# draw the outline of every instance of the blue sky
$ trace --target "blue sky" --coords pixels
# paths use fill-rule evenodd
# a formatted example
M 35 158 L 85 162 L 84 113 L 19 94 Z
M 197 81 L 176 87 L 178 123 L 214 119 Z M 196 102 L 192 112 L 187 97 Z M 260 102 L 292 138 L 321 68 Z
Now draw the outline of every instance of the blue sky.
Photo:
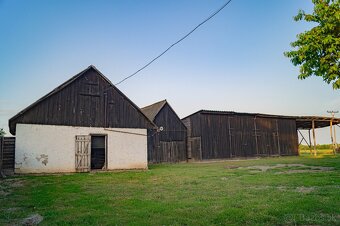
M 301 9 L 312 11 L 312 0 L 256 0 L 233 0 L 222 12 L 201 27 L 194 33 L 145 70 L 118 86 L 128 97 L 141 107 L 166 98 L 181 118 L 200 109 L 224 110 L 291 115 L 327 115 L 326 110 L 340 110 L 340 98 L 339 91 L 335 91 L 320 78 L 310 78 L 302 81 L 297 79 L 298 71 L 282 53 L 290 49 L 289 43 L 295 40 L 297 34 L 311 27 L 308 23 L 293 21 L 293 16 Z M 133 73 L 181 37 L 226 2 L 225 0 L 175 0 L 167 1 L 147 0 L 139 1 L 135 0 L 95 1 L 76 0 L 70 1 L 63 0 L 37 1 L 0 0 L 0 79 L 0 128 L 8 129 L 8 119 L 92 63 L 114 83 Z M 326 128 L 317 132 L 319 138 L 318 143 L 330 143 L 329 132 Z

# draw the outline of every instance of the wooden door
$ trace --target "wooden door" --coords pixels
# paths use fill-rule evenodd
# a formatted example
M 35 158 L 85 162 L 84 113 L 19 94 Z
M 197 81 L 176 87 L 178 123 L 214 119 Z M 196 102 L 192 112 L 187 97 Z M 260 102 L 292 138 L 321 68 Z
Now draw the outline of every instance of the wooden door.
M 89 172 L 91 168 L 91 136 L 87 135 L 77 135 L 76 138 L 76 143 L 75 148 L 76 146 L 75 155 L 75 167 L 77 172 Z
M 188 140 L 190 147 L 191 145 L 191 158 L 197 160 L 202 160 L 202 152 L 201 141 L 201 137 L 192 137 Z

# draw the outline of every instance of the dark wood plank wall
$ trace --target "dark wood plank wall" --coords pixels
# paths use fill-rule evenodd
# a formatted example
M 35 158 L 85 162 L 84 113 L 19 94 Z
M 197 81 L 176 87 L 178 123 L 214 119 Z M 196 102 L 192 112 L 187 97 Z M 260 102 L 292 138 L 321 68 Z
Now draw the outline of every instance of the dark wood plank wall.
M 15 153 L 15 137 L 1 137 L 0 140 L 0 171 L 6 175 L 10 175 L 14 173 Z
M 187 130 L 186 139 L 187 139 L 186 146 L 187 155 L 187 159 L 191 159 L 192 157 L 192 152 L 191 147 L 192 149 L 191 140 L 191 130 L 192 126 L 191 128 L 190 118 L 189 118 L 182 120 L 182 121 L 185 126 Z
M 163 131 L 159 132 L 152 137 L 149 138 L 150 142 L 150 147 L 148 155 L 148 159 L 150 163 L 171 162 L 187 161 L 187 151 L 186 144 L 187 132 L 186 128 L 176 114 L 167 103 L 164 106 L 156 116 L 153 122 L 159 127 L 163 127 Z M 151 135 L 152 135 L 152 130 L 150 131 Z
M 256 154 L 256 144 L 255 133 L 254 118 L 249 116 L 238 116 L 229 116 L 225 118 L 228 118 L 229 125 L 228 125 L 230 133 L 228 133 L 230 142 L 231 144 L 229 150 L 231 157 L 243 157 L 250 156 L 254 155 L 254 151 Z
M 197 160 L 206 159 L 218 159 L 236 157 L 268 156 L 283 155 L 298 155 L 298 140 L 295 120 L 289 119 L 281 119 L 232 114 L 228 115 L 222 114 L 207 114 L 197 113 L 183 120 L 189 129 L 188 134 L 188 149 L 192 158 Z
M 82 126 L 102 127 L 123 128 L 150 128 L 153 126 L 136 107 L 132 105 L 130 101 L 123 95 L 113 87 L 93 69 L 91 69 L 60 91 L 54 94 L 33 107 L 22 115 L 10 122 L 10 129 L 12 134 L 15 134 L 15 127 L 16 123 L 44 124 L 55 125 Z
M 273 155 L 277 155 L 279 154 L 278 149 L 278 139 L 277 132 L 276 119 L 268 118 L 256 118 L 257 136 L 258 142 L 257 140 L 258 146 L 258 155 L 261 156 Z
M 201 123 L 201 114 L 194 114 L 192 115 L 182 120 L 182 121 L 187 128 L 187 145 L 188 159 L 198 160 L 202 159 L 202 151 L 201 146 L 202 148 L 201 141 L 202 130 Z
M 159 163 L 161 158 L 159 150 L 160 146 L 159 137 L 158 131 L 154 129 L 148 129 L 147 134 L 148 135 L 147 142 L 147 147 L 148 163 Z
M 294 120 L 278 120 L 279 135 L 280 141 L 280 155 L 298 155 L 298 137 L 296 125 L 296 121 Z
M 223 117 L 223 115 L 215 115 L 212 117 L 203 113 L 201 116 L 202 134 L 201 138 L 202 152 L 202 159 L 209 159 L 226 158 L 230 157 L 229 141 L 228 136 L 229 138 L 228 131 L 228 117 Z

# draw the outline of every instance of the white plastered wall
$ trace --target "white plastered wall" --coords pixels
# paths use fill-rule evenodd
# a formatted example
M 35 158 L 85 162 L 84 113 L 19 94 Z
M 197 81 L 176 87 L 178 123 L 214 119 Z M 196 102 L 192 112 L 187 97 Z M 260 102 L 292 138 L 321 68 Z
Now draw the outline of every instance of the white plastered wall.
M 108 170 L 121 169 L 147 169 L 147 129 L 138 129 L 118 128 L 110 129 L 91 127 L 58 126 L 50 125 L 17 124 L 16 129 L 15 167 L 15 173 L 47 173 L 70 172 L 75 172 L 75 135 L 81 135 L 102 134 L 107 136 L 107 164 Z

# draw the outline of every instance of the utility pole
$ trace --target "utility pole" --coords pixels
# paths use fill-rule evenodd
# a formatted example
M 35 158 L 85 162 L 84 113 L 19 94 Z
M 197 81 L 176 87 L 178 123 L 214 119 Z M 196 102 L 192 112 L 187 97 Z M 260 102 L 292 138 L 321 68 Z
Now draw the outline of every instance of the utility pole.
M 330 121 L 330 130 L 332 145 L 332 147 L 334 155 L 336 154 L 335 149 L 337 148 L 336 135 L 336 129 L 334 125 L 334 137 L 333 134 L 333 127 L 332 129 L 333 125 L 332 126 L 333 122 L 333 121 L 335 114 L 339 112 L 340 111 L 335 111 L 331 110 L 333 111 L 327 111 L 328 114 L 329 112 L 332 116 L 332 119 Z

